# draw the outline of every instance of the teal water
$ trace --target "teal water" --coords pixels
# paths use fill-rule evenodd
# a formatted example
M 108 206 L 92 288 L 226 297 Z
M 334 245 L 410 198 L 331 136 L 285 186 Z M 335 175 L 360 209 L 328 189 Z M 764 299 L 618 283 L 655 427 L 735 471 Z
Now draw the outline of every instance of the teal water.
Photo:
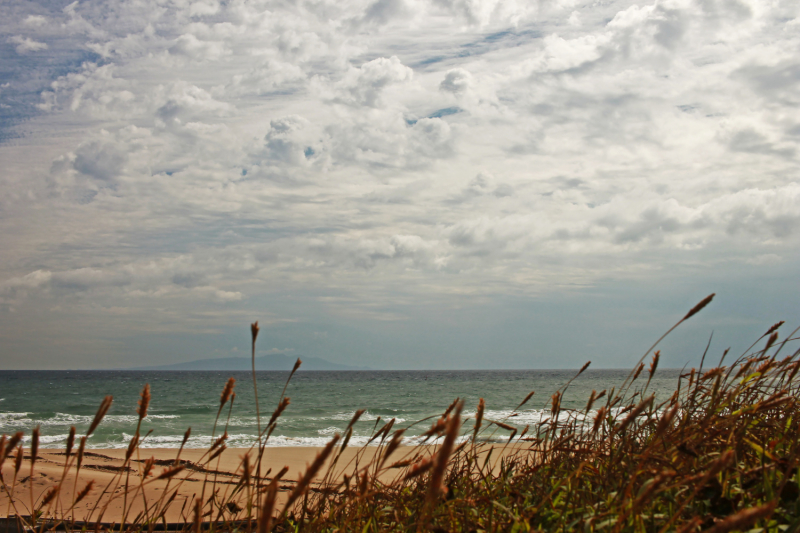
M 142 434 L 153 430 L 143 443 L 143 447 L 178 447 L 187 428 L 193 429 L 188 447 L 203 448 L 208 446 L 222 388 L 229 377 L 236 378 L 236 398 L 228 421 L 229 447 L 248 447 L 257 436 L 252 376 L 249 372 L 183 371 L 0 371 L 0 433 L 23 431 L 28 435 L 34 427 L 40 426 L 42 447 L 62 447 L 71 426 L 86 432 L 98 406 L 105 395 L 114 395 L 114 402 L 104 421 L 87 442 L 90 448 L 124 448 L 135 431 L 137 402 L 144 383 L 150 383 L 152 398 L 148 415 L 142 424 Z M 480 397 L 486 398 L 486 418 L 501 420 L 507 418 L 532 389 L 537 392 L 527 405 L 506 421 L 521 428 L 548 415 L 551 394 L 574 376 L 575 371 L 555 370 L 518 371 L 306 371 L 295 374 L 285 393 L 292 399 L 269 442 L 270 446 L 323 446 L 334 433 L 343 431 L 356 409 L 367 409 L 354 431 L 353 444 L 364 444 L 376 425 L 394 418 L 396 427 L 405 427 L 423 418 L 441 414 L 457 396 L 465 400 L 465 416 L 473 415 Z M 588 370 L 569 386 L 562 407 L 583 409 L 592 390 L 610 389 L 621 384 L 629 372 L 620 370 Z M 268 420 L 277 403 L 289 372 L 257 372 L 261 416 Z M 658 370 L 648 389 L 664 400 L 676 389 L 679 370 Z M 407 436 L 418 435 L 430 426 L 429 422 L 410 427 Z M 223 428 L 229 413 L 226 405 L 219 428 Z

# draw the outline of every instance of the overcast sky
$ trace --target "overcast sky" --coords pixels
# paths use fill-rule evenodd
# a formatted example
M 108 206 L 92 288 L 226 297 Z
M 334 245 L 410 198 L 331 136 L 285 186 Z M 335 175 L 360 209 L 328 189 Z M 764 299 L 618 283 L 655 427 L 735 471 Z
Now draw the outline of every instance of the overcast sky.
M 599 1 L 552 0 L 2 0 L 0 33 L 0 368 L 112 368 L 249 354 L 249 322 L 261 321 L 260 352 L 278 352 L 376 368 L 574 368 L 591 359 L 596 367 L 630 367 L 653 341 L 705 295 L 717 292 L 714 302 L 664 344 L 664 366 L 697 362 L 712 330 L 714 358 L 727 346 L 742 350 L 778 319 L 800 325 L 800 182 L 800 5 L 794 0 Z

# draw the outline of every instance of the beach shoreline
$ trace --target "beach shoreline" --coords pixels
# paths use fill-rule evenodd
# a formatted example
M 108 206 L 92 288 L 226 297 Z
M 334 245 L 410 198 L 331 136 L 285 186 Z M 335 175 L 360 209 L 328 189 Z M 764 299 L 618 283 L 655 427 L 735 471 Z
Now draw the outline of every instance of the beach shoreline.
M 136 515 L 160 500 L 174 498 L 163 517 L 169 523 L 192 521 L 192 506 L 197 497 L 207 499 L 217 490 L 222 500 L 227 501 L 242 477 L 242 465 L 246 454 L 253 473 L 258 460 L 258 450 L 251 448 L 228 448 L 209 462 L 209 449 L 183 449 L 179 455 L 175 448 L 151 448 L 135 450 L 127 467 L 124 462 L 127 450 L 114 448 L 84 450 L 80 471 L 76 480 L 74 451 L 68 471 L 64 469 L 65 451 L 61 449 L 39 449 L 33 470 L 32 491 L 30 450 L 24 447 L 22 462 L 15 481 L 14 468 L 16 455 L 7 458 L 2 467 L 3 478 L 7 488 L 13 488 L 14 500 L 10 502 L 5 487 L 0 492 L 0 518 L 16 515 L 29 516 L 32 496 L 35 509 L 53 487 L 60 486 L 58 497 L 53 500 L 51 512 L 42 514 L 62 515 L 66 507 L 58 502 L 72 502 L 91 480 L 93 485 L 78 505 L 67 514 L 76 521 L 112 523 L 133 519 Z M 262 484 L 267 485 L 280 470 L 287 469 L 280 479 L 276 505 L 279 509 L 323 447 L 266 447 L 263 452 L 260 472 Z M 386 452 L 386 446 L 345 447 L 330 473 L 327 481 L 341 482 L 344 474 L 351 475 L 362 466 L 371 463 L 377 454 Z M 430 456 L 438 450 L 436 445 L 399 446 L 385 462 L 385 466 Z M 496 443 L 486 445 L 482 454 L 493 448 L 511 452 L 530 447 L 526 444 L 501 445 Z M 402 468 L 387 468 L 377 477 L 387 484 L 403 472 Z M 311 483 L 312 488 L 325 479 L 335 452 Z M 183 469 L 169 479 L 156 479 L 178 463 Z M 150 459 L 154 463 L 148 479 L 142 484 L 142 473 Z M 492 463 L 499 460 L 505 453 L 495 453 Z M 123 509 L 128 504 L 128 517 L 123 516 Z M 243 491 L 239 493 L 243 504 L 246 496 Z M 224 519 L 234 519 L 234 513 Z M 124 492 L 130 495 L 126 502 Z
M 6 487 L 14 486 L 14 501 L 10 503 L 5 487 L 0 492 L 0 517 L 15 515 L 30 515 L 31 493 L 34 502 L 40 502 L 50 488 L 60 485 L 58 501 L 69 502 L 92 481 L 93 486 L 73 512 L 75 520 L 86 521 L 121 522 L 124 486 L 127 482 L 130 491 L 137 491 L 130 513 L 137 514 L 166 494 L 177 493 L 164 518 L 169 522 L 181 522 L 191 518 L 191 505 L 196 497 L 208 498 L 213 489 L 229 493 L 241 479 L 243 461 L 246 454 L 254 471 L 259 450 L 250 448 L 228 448 L 209 462 L 209 449 L 183 449 L 178 458 L 178 450 L 171 448 L 148 448 L 134 450 L 129 466 L 125 466 L 126 449 L 92 449 L 84 452 L 80 471 L 76 481 L 74 460 L 68 471 L 64 470 L 65 453 L 63 449 L 39 449 L 33 471 L 33 487 L 31 492 L 31 471 L 30 450 L 26 448 L 14 483 L 14 457 L 9 457 L 1 468 Z M 288 469 L 281 479 L 281 490 L 278 495 L 279 504 L 323 448 L 319 447 L 264 447 L 261 468 L 261 479 L 268 483 L 284 466 Z M 368 462 L 382 448 L 378 447 L 344 448 L 336 465 L 334 479 L 341 480 L 342 474 L 354 471 L 357 463 Z M 417 452 L 424 452 L 426 447 L 401 447 L 391 456 L 393 461 Z M 177 458 L 183 469 L 169 479 L 155 479 L 161 474 L 174 466 Z M 151 457 L 155 464 L 146 482 L 142 484 L 142 473 Z M 319 482 L 330 464 L 331 459 L 314 480 Z

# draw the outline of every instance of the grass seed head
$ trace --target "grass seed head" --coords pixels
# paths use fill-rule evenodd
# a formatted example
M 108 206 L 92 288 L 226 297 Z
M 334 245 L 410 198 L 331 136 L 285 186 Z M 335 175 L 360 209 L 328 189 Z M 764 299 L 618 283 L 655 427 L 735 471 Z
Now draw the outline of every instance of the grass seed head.
M 453 410 L 452 414 L 448 416 L 447 429 L 441 447 L 435 457 L 435 463 L 432 469 L 430 484 L 426 499 L 430 503 L 434 502 L 446 489 L 442 483 L 448 462 L 454 446 L 455 441 L 461 426 L 461 420 L 460 415 L 463 408 L 463 401 L 457 404 Z
M 249 454 L 245 453 L 242 459 L 242 481 L 244 485 L 249 485 L 251 480 L 250 463 Z
M 686 314 L 682 320 L 683 322 L 699 312 L 712 301 L 715 296 L 715 293 L 713 293 L 708 296 L 702 300 L 696 305 Z
M 365 409 L 360 409 L 356 411 L 348 424 L 347 428 L 352 428 L 355 424 L 366 411 Z
M 608 409 L 603 405 L 597 412 L 594 419 L 594 423 L 592 429 L 592 434 L 596 434 L 599 430 L 607 415 Z
M 43 498 L 39 505 L 39 509 L 43 509 L 50 503 L 51 503 L 59 491 L 60 487 L 58 486 L 51 487 L 45 494 Z
M 216 458 L 224 452 L 227 448 L 228 447 L 224 444 L 223 444 L 213 452 L 209 458 L 209 462 Z
M 227 440 L 228 436 L 227 431 L 225 431 L 221 436 L 216 439 L 212 445 L 209 450 L 209 452 L 213 452 L 214 451 L 219 447 Z
M 561 393 L 557 391 L 552 395 L 551 400 L 551 411 L 556 418 L 560 410 L 561 398 Z
M 677 413 L 679 408 L 679 404 L 675 403 L 660 419 L 655 433 L 656 436 L 659 436 L 666 432 L 671 426 L 673 420 Z
M 597 394 L 596 390 L 592 390 L 590 397 L 585 408 L 585 412 L 588 413 L 591 409 L 593 405 L 597 398 Z
M 446 426 L 446 418 L 440 418 L 432 424 L 430 429 L 423 433 L 421 436 L 426 439 L 434 435 L 440 436 L 444 433 Z
M 3 459 L 9 456 L 15 448 L 23 438 L 24 433 L 20 431 L 10 437 L 5 443 L 5 449 L 0 451 L 0 453 L 3 453 Z M 2 463 L 0 461 L 0 466 Z M 5 438 L 5 434 L 3 437 Z
M 125 456 L 125 460 L 126 464 L 131 457 L 138 444 L 139 440 L 139 435 L 135 434 L 131 439 L 127 448 Z
M 155 462 L 155 458 L 156 457 L 152 456 L 150 458 L 146 460 L 143 470 L 142 474 L 142 478 L 145 479 L 149 476 Z
M 473 433 L 473 440 L 475 440 L 480 429 L 482 424 L 485 406 L 485 402 L 484 398 L 480 398 L 479 401 L 475 418 L 475 423 Z
M 394 432 L 393 436 L 390 442 L 387 446 L 385 451 L 383 455 L 382 463 L 386 461 L 397 449 L 400 445 L 402 441 L 402 437 L 405 432 L 405 429 L 401 429 Z
M 74 446 L 74 442 L 76 434 L 76 430 L 75 426 L 71 426 L 68 436 L 66 446 L 66 458 L 68 459 L 71 453 Z
M 515 411 L 519 409 L 523 406 L 534 396 L 535 392 L 536 391 L 531 391 L 515 409 Z
M 90 436 L 98 426 L 110 408 L 113 401 L 113 397 L 109 395 L 103 399 L 87 432 L 85 436 Z
M 763 351 L 766 353 L 778 339 L 778 335 L 777 331 L 774 331 L 769 337 L 767 341 L 767 343 Z
M 621 433 L 625 431 L 627 427 L 637 419 L 654 401 L 654 394 L 642 400 L 636 407 L 635 407 L 615 430 L 616 433 Z
M 512 431 L 516 432 L 517 428 L 511 425 L 498 421 L 492 420 L 491 423 L 503 429 L 508 431 Z
M 419 476 L 431 469 L 434 463 L 432 457 L 427 457 L 413 464 L 407 473 L 404 479 L 412 479 Z
M 137 411 L 140 420 L 146 417 L 149 405 L 151 398 L 150 388 L 149 384 L 145 384 L 144 388 L 140 394 L 140 399 L 138 402 L 138 407 Z
M 79 470 L 81 466 L 84 454 L 86 442 L 87 440 L 87 436 L 83 436 L 80 440 L 78 450 L 76 456 L 76 470 Z
M 457 397 L 447 408 L 442 416 L 442 418 L 446 418 L 453 409 L 459 404 L 460 400 L 461 399 Z
M 175 476 L 186 468 L 185 465 L 177 465 L 163 470 L 157 477 L 156 479 L 168 479 Z
M 260 329 L 258 325 L 258 321 L 255 321 L 255 322 L 251 324 L 251 331 L 252 341 L 254 345 L 255 343 Z
M 644 363 L 640 363 L 636 370 L 634 375 L 632 379 L 632 381 L 635 381 L 639 376 L 643 370 L 644 368 Z
M 289 468 L 288 466 L 284 466 L 274 477 L 273 479 L 278 480 L 282 479 L 285 474 L 289 472 Z
M 290 403 L 290 399 L 291 398 L 287 397 L 282 398 L 277 407 L 273 413 L 267 426 L 271 426 L 282 414 L 285 409 L 287 408 Z
M 196 498 L 194 505 L 194 512 L 193 533 L 200 533 L 201 529 L 202 521 L 202 503 L 201 498 Z
M 652 378 L 658 366 L 659 361 L 660 357 L 660 350 L 656 350 L 651 361 L 649 368 L 649 378 Z
M 23 449 L 21 443 L 17 448 L 16 452 L 15 463 L 15 474 L 17 474 L 21 468 L 23 460 L 24 454 Z
M 782 320 L 774 324 L 768 329 L 764 335 L 764 336 L 772 334 L 774 332 L 782 326 L 782 325 L 786 322 Z
M 39 442 L 40 432 L 40 427 L 36 426 L 32 432 L 31 444 L 30 451 L 31 455 L 30 459 L 31 469 L 33 469 L 35 463 L 38 455 Z
M 235 386 L 236 379 L 231 376 L 227 381 L 222 391 L 220 398 L 220 408 L 226 404 L 230 398 Z
M 90 480 L 78 494 L 73 502 L 73 506 L 77 504 L 87 497 L 87 496 L 92 489 L 94 484 L 94 480 Z

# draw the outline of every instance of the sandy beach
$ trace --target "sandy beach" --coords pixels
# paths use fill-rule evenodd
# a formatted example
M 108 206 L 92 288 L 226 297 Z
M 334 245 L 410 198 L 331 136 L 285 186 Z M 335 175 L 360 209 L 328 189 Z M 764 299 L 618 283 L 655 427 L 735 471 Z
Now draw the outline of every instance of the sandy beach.
M 178 449 L 140 449 L 128 467 L 124 467 L 125 449 L 96 449 L 86 451 L 78 478 L 76 482 L 74 465 L 64 474 L 64 451 L 56 449 L 39 450 L 33 474 L 33 498 L 36 508 L 48 490 L 62 482 L 58 498 L 50 505 L 58 505 L 58 509 L 68 509 L 74 495 L 81 492 L 90 481 L 95 482 L 86 497 L 69 513 L 75 520 L 113 522 L 121 522 L 123 506 L 129 504 L 129 520 L 167 495 L 176 494 L 165 515 L 167 522 L 179 522 L 192 519 L 192 504 L 197 497 L 209 498 L 213 490 L 223 496 L 233 489 L 241 477 L 243 459 L 249 452 L 249 461 L 254 465 L 257 461 L 257 451 L 245 449 L 227 449 L 210 463 L 206 459 L 208 450 L 186 449 L 181 452 L 180 462 L 185 468 L 171 479 L 154 479 L 174 465 Z M 310 447 L 274 447 L 266 449 L 262 458 L 262 479 L 271 480 L 284 466 L 289 469 L 281 479 L 278 501 L 279 506 L 322 448 Z M 10 502 L 5 488 L 0 494 L 0 516 L 30 515 L 31 501 L 31 471 L 30 454 L 26 451 L 13 491 L 14 499 Z M 346 448 L 336 463 L 334 479 L 341 480 L 342 474 L 354 471 L 357 459 L 363 465 L 379 451 L 378 447 Z M 426 453 L 427 447 L 401 447 L 393 454 L 388 463 L 408 457 L 416 451 Z M 6 487 L 11 488 L 14 481 L 14 456 L 3 464 L 2 471 Z M 152 457 L 156 463 L 146 481 L 142 484 L 142 474 L 146 461 Z M 383 477 L 386 482 L 399 470 L 391 470 Z M 126 482 L 129 488 L 127 502 L 123 496 Z M 328 469 L 324 467 L 316 479 L 320 479 Z
M 174 465 L 178 449 L 145 448 L 135 453 L 129 467 L 124 467 L 125 449 L 94 449 L 86 451 L 77 481 L 74 464 L 64 473 L 64 451 L 57 449 L 39 450 L 33 473 L 32 496 L 30 455 L 26 449 L 21 467 L 14 482 L 14 455 L 1 466 L 5 486 L 13 489 L 14 499 L 10 502 L 5 487 L 0 493 L 0 517 L 15 515 L 30 515 L 32 497 L 37 509 L 49 490 L 61 483 L 59 494 L 44 510 L 45 517 L 54 513 L 63 516 L 65 510 L 76 521 L 115 523 L 132 520 L 147 507 L 151 513 L 155 503 L 167 498 L 174 498 L 163 517 L 168 523 L 193 520 L 192 505 L 196 498 L 208 499 L 215 490 L 224 501 L 240 480 L 245 454 L 253 466 L 257 460 L 257 450 L 230 448 L 208 463 L 205 449 L 186 449 L 181 452 L 180 462 L 185 468 L 170 479 L 156 479 L 160 474 Z M 280 507 L 322 448 L 316 447 L 271 447 L 266 449 L 262 458 L 262 479 L 269 481 L 284 467 L 288 469 L 281 479 L 276 508 Z M 357 468 L 370 462 L 382 448 L 372 446 L 346 448 L 331 471 L 331 478 L 341 481 L 344 474 L 352 474 Z M 437 449 L 433 446 L 400 446 L 386 461 L 387 466 L 413 457 L 430 455 Z M 495 465 L 503 455 L 529 447 L 523 444 L 509 446 L 497 445 L 491 461 Z M 74 509 L 69 510 L 75 494 L 79 494 L 91 480 L 92 488 Z M 400 473 L 401 469 L 386 469 L 379 479 L 388 483 Z M 142 484 L 142 473 L 149 458 L 156 460 L 152 472 Z M 314 481 L 318 483 L 327 472 L 333 459 L 329 459 Z M 245 517 L 235 512 L 225 518 L 232 519 Z M 245 494 L 241 494 L 232 501 L 244 502 Z M 487 453 L 492 446 L 482 447 L 481 455 Z M 129 508 L 128 517 L 123 517 L 123 507 Z M 129 496 L 124 496 L 127 482 Z

